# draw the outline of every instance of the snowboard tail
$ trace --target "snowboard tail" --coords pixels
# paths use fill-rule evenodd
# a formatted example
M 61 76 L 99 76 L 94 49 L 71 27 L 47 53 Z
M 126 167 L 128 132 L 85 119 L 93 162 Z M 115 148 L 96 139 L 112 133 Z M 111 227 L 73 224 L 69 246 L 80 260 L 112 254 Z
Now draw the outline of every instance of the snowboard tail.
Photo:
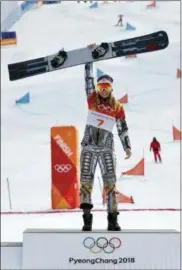
M 133 54 L 138 54 L 157 51 L 165 49 L 168 46 L 169 42 L 167 33 L 163 31 L 160 31 L 146 35 L 137 37 L 124 40 L 117 41 L 109 43 L 104 42 L 99 45 L 87 46 L 87 47 L 70 51 L 60 51 L 56 54 L 43 57 L 22 62 L 10 64 L 8 66 L 9 75 L 10 81 L 26 78 L 28 77 L 62 69 L 79 65 L 85 64 L 89 62 L 93 62 L 111 59 L 117 57 L 121 57 Z
M 118 57 L 125 56 L 132 54 L 139 54 L 144 53 L 157 51 L 165 49 L 168 46 L 169 42 L 168 38 L 167 33 L 163 31 L 159 31 L 159 32 L 143 36 L 137 38 L 133 38 L 129 40 L 114 42 L 113 53 L 115 55 Z
M 48 61 L 47 57 L 43 58 L 39 58 L 22 62 L 17 63 L 8 65 L 9 75 L 10 81 L 12 81 L 28 77 L 36 75 L 43 73 L 46 73 L 48 70 Z

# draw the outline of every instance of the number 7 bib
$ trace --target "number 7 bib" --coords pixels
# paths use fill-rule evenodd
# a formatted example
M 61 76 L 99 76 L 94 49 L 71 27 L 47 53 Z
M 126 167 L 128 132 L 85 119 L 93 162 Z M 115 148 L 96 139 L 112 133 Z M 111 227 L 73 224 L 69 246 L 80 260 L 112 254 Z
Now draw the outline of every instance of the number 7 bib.
M 108 131 L 112 132 L 115 122 L 115 118 L 111 116 L 90 110 L 88 112 L 87 121 L 87 125 L 90 125 L 99 128 L 104 129 Z

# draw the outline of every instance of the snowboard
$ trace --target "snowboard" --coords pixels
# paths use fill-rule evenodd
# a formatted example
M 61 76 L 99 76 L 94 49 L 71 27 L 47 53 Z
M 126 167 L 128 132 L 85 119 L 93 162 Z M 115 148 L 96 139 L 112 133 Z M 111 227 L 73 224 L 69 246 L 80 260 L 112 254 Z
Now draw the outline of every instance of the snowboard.
M 113 42 L 104 42 L 99 45 L 93 44 L 86 46 L 88 47 L 73 50 L 69 51 L 62 50 L 55 54 L 26 61 L 17 63 L 9 64 L 8 67 L 10 81 L 18 80 L 32 76 L 67 68 L 79 65 L 85 64 L 89 62 L 94 62 L 106 60 L 129 55 L 134 54 L 138 54 L 161 50 L 165 49 L 168 46 L 169 42 L 167 33 L 164 31 L 157 31 L 159 32 L 151 33 L 146 35 Z

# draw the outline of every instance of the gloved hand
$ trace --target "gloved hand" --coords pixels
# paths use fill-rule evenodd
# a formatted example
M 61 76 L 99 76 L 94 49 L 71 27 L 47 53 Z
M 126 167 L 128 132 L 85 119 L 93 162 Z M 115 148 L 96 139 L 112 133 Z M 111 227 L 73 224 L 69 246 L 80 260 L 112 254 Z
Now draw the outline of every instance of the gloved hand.
M 131 157 L 132 153 L 130 148 L 126 148 L 125 151 L 126 155 L 125 159 L 129 159 Z

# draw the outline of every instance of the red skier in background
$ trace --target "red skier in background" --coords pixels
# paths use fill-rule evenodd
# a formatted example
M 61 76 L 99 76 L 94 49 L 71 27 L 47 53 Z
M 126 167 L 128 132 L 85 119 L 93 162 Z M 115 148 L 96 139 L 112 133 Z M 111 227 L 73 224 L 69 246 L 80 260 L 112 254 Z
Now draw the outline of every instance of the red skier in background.
M 161 156 L 159 152 L 161 151 L 161 147 L 160 144 L 154 136 L 153 140 L 150 145 L 150 151 L 153 150 L 155 162 L 157 163 L 157 157 L 161 163 L 162 161 Z

